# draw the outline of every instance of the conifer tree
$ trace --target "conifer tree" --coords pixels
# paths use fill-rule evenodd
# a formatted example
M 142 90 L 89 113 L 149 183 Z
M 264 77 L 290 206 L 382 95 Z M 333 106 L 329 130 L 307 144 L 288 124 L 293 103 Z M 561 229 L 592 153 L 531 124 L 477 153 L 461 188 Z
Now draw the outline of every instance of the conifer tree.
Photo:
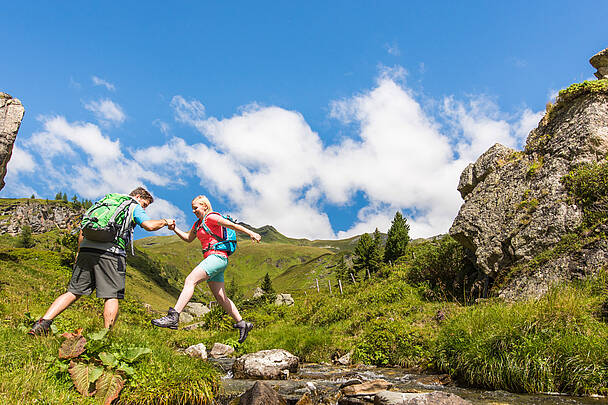
M 380 267 L 382 258 L 381 247 L 381 235 L 377 228 L 373 237 L 366 233 L 361 236 L 354 251 L 356 256 L 353 260 L 354 267 L 357 272 L 362 270 L 365 272 L 374 273 L 378 271 Z
M 63 193 L 62 198 L 63 201 L 67 202 L 68 200 L 67 194 L 65 193 Z
M 394 262 L 401 256 L 405 255 L 407 246 L 410 240 L 409 235 L 409 224 L 407 224 L 407 219 L 403 217 L 401 213 L 397 211 L 390 227 L 384 252 L 384 263 Z
M 350 276 L 350 270 L 347 265 L 346 262 L 344 255 L 342 255 L 339 261 L 336 266 L 336 278 L 342 281 L 343 282 L 351 282 L 352 284 L 352 280 Z
M 268 273 L 267 272 L 262 282 L 260 287 L 264 292 L 264 298 L 269 302 L 274 300 L 276 296 L 270 277 Z
M 32 236 L 32 231 L 30 226 L 26 225 L 22 227 L 21 232 L 17 241 L 17 246 L 23 248 L 30 248 L 34 246 L 35 244 L 34 240 Z
M 58 192 L 55 196 L 55 200 L 62 200 L 62 192 Z

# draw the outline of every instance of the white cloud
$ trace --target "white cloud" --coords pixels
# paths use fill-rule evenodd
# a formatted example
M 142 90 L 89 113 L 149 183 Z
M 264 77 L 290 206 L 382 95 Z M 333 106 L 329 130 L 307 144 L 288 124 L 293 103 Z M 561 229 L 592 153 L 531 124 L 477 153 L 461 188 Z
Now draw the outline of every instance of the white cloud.
M 163 135 L 168 136 L 170 135 L 171 128 L 170 124 L 167 123 L 159 119 L 157 119 L 152 122 L 152 124 L 159 128 L 159 129 Z
M 92 76 L 92 80 L 95 86 L 102 86 L 111 91 L 115 91 L 115 86 L 111 83 L 107 82 L 107 81 L 96 76 Z
M 231 118 L 206 117 L 204 106 L 196 100 L 187 101 L 181 96 L 174 97 L 172 103 L 178 121 L 196 127 L 203 136 L 200 143 L 189 145 L 181 138 L 174 138 L 166 144 L 141 150 L 139 155 L 149 157 L 142 165 L 164 171 L 166 176 L 180 176 L 189 165 L 206 188 L 212 191 L 211 197 L 230 201 L 240 219 L 257 226 L 271 224 L 289 236 L 316 238 L 346 237 L 379 229 L 386 232 L 396 210 L 408 211 L 412 237 L 429 236 L 447 231 L 462 202 L 456 188 L 460 174 L 464 167 L 497 142 L 513 147 L 520 147 L 525 135 L 543 114 L 525 110 L 513 117 L 500 112 L 496 104 L 486 97 L 472 97 L 465 103 L 447 97 L 436 111 L 426 112 L 410 90 L 400 82 L 407 72 L 398 67 L 382 68 L 376 87 L 351 99 L 332 102 L 331 116 L 345 123 L 356 123 L 360 129 L 356 136 L 346 138 L 338 145 L 324 146 L 318 134 L 311 129 L 301 114 L 276 107 L 264 107 L 254 104 L 245 107 Z M 356 194 L 361 192 L 367 202 L 360 210 L 357 219 L 349 230 L 333 231 L 323 207 L 328 204 L 337 205 L 350 204 Z M 433 117 L 440 117 L 449 124 L 450 131 L 447 135 Z
M 97 101 L 92 101 L 89 103 L 85 104 L 85 108 L 90 111 L 93 112 L 100 122 L 105 125 L 115 124 L 119 124 L 125 121 L 126 116 L 122 109 L 119 105 L 108 99 L 104 99 Z
M 389 44 L 390 43 L 385 44 L 385 48 L 390 55 L 396 56 L 400 56 L 401 52 L 399 46 L 394 42 Z
M 17 174 L 22 172 L 29 173 L 33 172 L 36 168 L 36 164 L 31 154 L 15 144 L 13 145 L 12 154 L 10 159 L 7 165 L 7 171 Z
M 153 219 L 158 219 L 162 218 L 171 219 L 175 219 L 178 226 L 182 229 L 189 229 L 189 226 L 186 222 L 186 216 L 184 212 L 169 201 L 155 197 L 153 203 L 146 208 L 146 213 Z M 172 235 L 175 233 L 165 228 L 160 229 L 156 234 L 163 235 Z
M 128 192 L 138 186 L 148 182 L 154 185 L 164 186 L 168 184 L 168 179 L 153 172 L 146 170 L 131 157 L 127 157 L 122 153 L 119 141 L 111 139 L 102 133 L 99 127 L 91 123 L 69 122 L 63 116 L 41 117 L 43 130 L 33 134 L 26 143 L 31 153 L 37 153 L 43 166 L 41 170 L 45 173 L 43 180 L 47 181 L 51 190 L 67 187 L 76 191 L 85 198 L 94 199 L 110 192 Z

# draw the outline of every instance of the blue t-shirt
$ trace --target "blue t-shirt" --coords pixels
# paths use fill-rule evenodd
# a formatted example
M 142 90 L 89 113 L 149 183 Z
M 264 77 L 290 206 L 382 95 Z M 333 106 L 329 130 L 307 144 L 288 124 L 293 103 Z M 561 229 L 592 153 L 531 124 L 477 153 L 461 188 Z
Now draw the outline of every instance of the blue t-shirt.
M 145 221 L 150 220 L 150 218 L 141 206 L 141 205 L 137 204 L 133 212 L 133 219 L 136 224 L 140 226 Z

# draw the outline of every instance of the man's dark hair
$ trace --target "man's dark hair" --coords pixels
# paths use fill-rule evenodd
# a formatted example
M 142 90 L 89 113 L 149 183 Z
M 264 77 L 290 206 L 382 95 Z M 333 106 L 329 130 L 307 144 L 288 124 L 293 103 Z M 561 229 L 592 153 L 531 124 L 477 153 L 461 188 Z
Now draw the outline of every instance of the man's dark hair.
M 149 204 L 152 204 L 154 200 L 152 196 L 146 189 L 142 187 L 139 187 L 131 191 L 129 195 L 133 197 L 139 197 L 149 202 Z

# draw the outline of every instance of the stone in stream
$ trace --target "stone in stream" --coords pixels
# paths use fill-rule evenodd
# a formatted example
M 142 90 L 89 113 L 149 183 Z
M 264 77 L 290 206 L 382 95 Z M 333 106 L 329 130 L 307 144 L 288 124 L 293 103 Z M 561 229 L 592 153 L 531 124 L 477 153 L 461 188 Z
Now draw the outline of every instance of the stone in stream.
M 264 350 L 254 353 L 246 354 L 237 359 L 234 364 L 232 369 L 234 378 L 241 379 L 251 378 L 252 379 L 287 379 L 290 372 L 293 373 L 297 372 L 298 368 L 299 359 L 295 356 L 283 349 L 273 349 L 271 350 Z
M 234 352 L 235 351 L 233 347 L 225 344 L 219 343 L 214 343 L 210 353 L 210 357 L 216 359 L 223 358 L 231 356 Z
M 363 383 L 359 384 L 350 385 L 342 388 L 342 393 L 346 396 L 360 396 L 373 395 L 381 391 L 387 390 L 394 385 L 386 380 L 378 379 L 377 380 L 367 381 Z
M 261 381 L 257 381 L 254 385 L 241 396 L 238 402 L 239 405 L 288 405 L 284 398 L 279 395 L 269 384 Z
M 454 394 L 437 391 L 429 393 L 406 393 L 387 391 L 381 391 L 374 396 L 374 405 L 467 405 L 472 403 Z
M 192 357 L 204 359 L 207 359 L 207 353 L 205 345 L 202 343 L 198 343 L 200 344 L 193 345 L 189 347 L 185 350 L 186 354 L 187 354 Z

